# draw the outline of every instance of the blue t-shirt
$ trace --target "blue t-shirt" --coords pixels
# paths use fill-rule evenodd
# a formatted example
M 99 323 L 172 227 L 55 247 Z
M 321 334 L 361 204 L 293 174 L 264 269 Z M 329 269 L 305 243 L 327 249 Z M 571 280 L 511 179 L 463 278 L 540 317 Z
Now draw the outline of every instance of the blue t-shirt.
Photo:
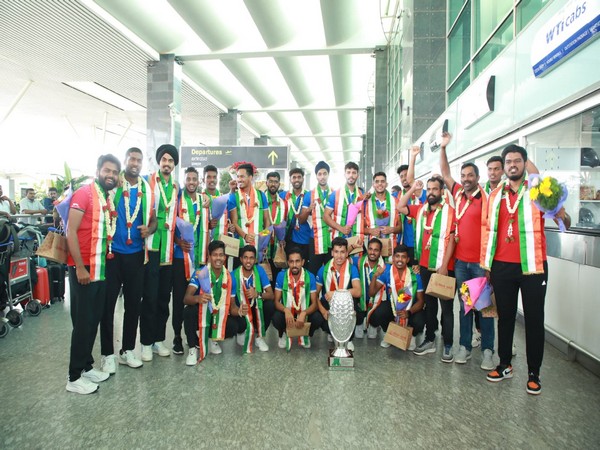
M 259 266 L 256 266 L 260 280 L 261 285 L 264 293 L 265 289 L 270 286 L 270 281 L 266 272 L 263 267 Z M 246 287 L 247 289 L 255 286 L 253 278 L 254 277 L 252 273 L 246 282 Z M 234 272 L 235 273 L 242 270 L 242 268 L 240 265 Z M 237 280 L 237 275 L 236 278 Z
M 297 218 L 294 217 L 294 213 L 291 204 L 288 211 L 287 224 L 288 227 L 293 227 L 291 234 L 291 239 L 294 243 L 301 244 L 308 244 L 310 241 L 312 236 L 312 232 L 308 221 L 304 223 L 300 224 Z M 306 190 L 297 197 L 293 207 L 300 213 L 304 204 L 305 204 L 307 198 L 310 198 L 310 193 Z M 279 193 L 281 199 L 285 200 L 288 193 L 286 190 Z
M 325 281 L 324 276 L 324 267 L 326 266 L 321 266 L 316 277 L 316 283 L 324 287 L 321 292 L 321 297 L 324 301 L 325 292 L 330 288 L 324 286 Z M 359 280 L 359 273 L 355 265 L 349 261 L 350 267 L 350 279 L 347 286 L 343 288 L 351 288 L 353 280 Z
M 386 293 L 388 294 L 387 298 L 389 299 L 390 291 L 391 293 L 390 287 L 391 265 L 387 263 L 385 271 L 381 274 L 377 280 L 378 282 L 383 284 L 386 288 Z M 417 292 L 422 292 L 423 290 L 422 281 L 420 275 L 416 273 Z M 410 270 L 408 267 L 406 270 Z
M 126 242 L 128 240 L 126 213 L 125 205 L 127 197 L 121 195 L 117 209 L 118 218 L 116 225 L 115 233 L 113 237 L 112 251 L 123 254 L 131 254 L 143 251 L 144 247 L 144 240 L 141 236 L 141 231 L 136 227 L 143 225 L 143 216 L 142 205 L 140 204 L 139 212 L 132 225 L 130 233 L 132 244 L 128 246 Z M 133 214 L 137 199 L 138 187 L 133 187 L 130 189 L 129 204 L 129 208 L 130 214 Z M 140 197 L 140 202 L 143 200 Z
M 227 211 L 231 211 L 237 208 L 236 198 L 236 194 L 232 192 L 229 196 L 227 204 Z M 266 196 L 264 192 L 259 190 L 257 190 L 258 195 L 260 195 L 263 207 L 260 212 L 255 212 L 255 214 L 260 213 L 265 210 L 268 210 L 268 204 Z M 238 218 L 239 216 L 239 210 L 238 212 Z M 240 237 L 238 236 L 236 232 L 236 236 Z M 256 220 L 256 216 L 254 216 L 255 218 Z
M 408 247 L 414 247 L 415 243 L 414 225 L 415 219 L 410 219 L 406 214 L 403 218 L 402 234 L 397 236 L 397 242 L 400 243 L 401 242 Z M 425 202 L 427 196 L 424 188 L 419 199 L 421 204 Z M 399 197 L 399 193 L 395 193 L 395 197 Z
M 288 270 L 284 270 L 280 271 L 276 279 L 275 290 L 283 291 L 284 278 L 287 271 Z M 316 281 L 314 275 L 308 271 L 310 283 L 310 292 L 316 292 Z
M 198 295 L 200 286 L 201 286 L 200 275 L 203 271 L 208 271 L 208 268 L 204 268 L 202 269 L 196 269 L 193 274 L 189 282 L 189 286 L 195 286 L 196 290 L 194 295 Z M 228 271 L 228 277 L 231 282 L 231 295 L 233 301 L 236 297 L 237 286 L 235 278 Z M 224 267 L 222 270 L 226 270 Z

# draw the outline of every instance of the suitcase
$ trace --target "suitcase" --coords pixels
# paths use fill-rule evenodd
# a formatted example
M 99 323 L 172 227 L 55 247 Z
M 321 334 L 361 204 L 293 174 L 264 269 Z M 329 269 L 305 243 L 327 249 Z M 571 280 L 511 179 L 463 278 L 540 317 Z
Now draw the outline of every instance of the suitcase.
M 49 276 L 50 292 L 50 298 L 53 303 L 59 301 L 63 301 L 65 294 L 65 272 L 64 265 L 60 264 L 54 264 L 50 263 L 47 267 L 48 272 Z
M 44 268 L 38 267 L 36 270 L 37 278 L 37 282 L 34 287 L 33 292 L 33 298 L 39 300 L 43 306 L 50 304 L 50 291 L 48 275 L 48 271 Z

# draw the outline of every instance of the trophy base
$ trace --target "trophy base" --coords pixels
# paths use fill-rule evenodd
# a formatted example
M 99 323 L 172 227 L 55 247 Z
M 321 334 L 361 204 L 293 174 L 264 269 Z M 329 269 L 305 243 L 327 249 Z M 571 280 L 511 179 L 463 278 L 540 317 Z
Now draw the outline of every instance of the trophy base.
M 335 349 L 331 349 L 329 352 L 328 363 L 328 367 L 333 370 L 348 369 L 354 369 L 354 357 L 352 351 L 348 351 L 349 355 L 344 357 L 334 356 Z

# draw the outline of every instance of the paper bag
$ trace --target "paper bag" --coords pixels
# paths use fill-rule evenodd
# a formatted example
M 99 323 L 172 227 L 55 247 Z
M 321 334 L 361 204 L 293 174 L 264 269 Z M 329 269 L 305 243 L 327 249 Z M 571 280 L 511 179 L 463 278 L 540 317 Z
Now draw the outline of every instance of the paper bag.
M 381 256 L 385 258 L 393 255 L 393 243 L 391 238 L 381 238 L 382 245 Z
M 497 313 L 495 296 L 492 292 L 491 297 L 492 305 L 482 309 L 480 312 L 482 316 L 482 317 L 491 318 L 496 318 L 498 317 Z
M 310 325 L 312 325 L 308 322 L 305 322 L 303 328 L 295 328 L 297 327 L 286 328 L 286 332 L 287 336 L 291 338 L 298 337 L 307 336 L 309 335 Z
M 407 350 L 410 345 L 412 337 L 413 331 L 413 327 L 405 327 L 398 324 L 394 322 L 390 322 L 386 333 L 384 337 L 384 341 L 402 350 Z
M 362 236 L 352 236 L 348 238 L 347 239 L 348 245 L 349 255 L 351 255 L 362 252 L 363 250 L 363 245 L 358 243 L 362 238 Z
M 225 234 L 221 234 L 219 238 L 225 245 L 225 254 L 234 257 L 239 257 L 239 249 L 240 245 L 239 243 L 239 239 Z
M 68 254 L 66 237 L 60 234 L 53 232 L 49 232 L 44 240 L 38 249 L 36 253 L 39 256 L 58 263 L 65 264 L 67 263 L 67 252 Z
M 277 249 L 273 262 L 276 268 L 287 268 L 287 257 L 284 249 L 282 246 L 278 246 Z
M 456 281 L 455 278 L 443 275 L 437 273 L 433 273 L 430 279 L 426 290 L 426 294 L 439 298 L 443 300 L 450 300 L 454 298 L 455 294 Z
M 270 263 L 269 262 L 265 260 L 265 261 L 259 264 L 259 266 L 263 268 L 265 271 L 269 280 L 274 282 L 273 277 Z

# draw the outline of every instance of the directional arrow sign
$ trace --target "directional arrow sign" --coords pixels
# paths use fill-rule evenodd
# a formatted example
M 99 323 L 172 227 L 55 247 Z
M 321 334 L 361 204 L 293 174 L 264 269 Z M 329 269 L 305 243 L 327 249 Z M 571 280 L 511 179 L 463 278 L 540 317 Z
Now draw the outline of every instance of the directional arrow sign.
M 271 166 L 273 166 L 275 165 L 275 161 L 278 157 L 277 153 L 275 151 L 271 151 L 271 153 L 269 153 L 268 157 L 271 161 Z

